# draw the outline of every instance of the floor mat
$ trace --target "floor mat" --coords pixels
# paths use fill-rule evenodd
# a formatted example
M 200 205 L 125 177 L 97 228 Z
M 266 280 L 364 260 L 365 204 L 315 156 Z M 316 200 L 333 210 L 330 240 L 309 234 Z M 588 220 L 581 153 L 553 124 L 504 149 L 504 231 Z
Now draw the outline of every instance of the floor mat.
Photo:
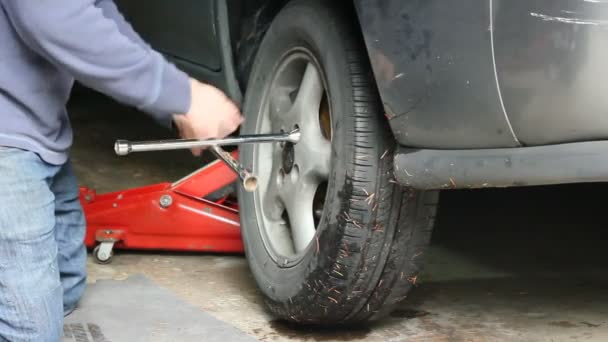
M 154 342 L 177 341 L 184 342 L 195 341 L 248 342 L 257 340 L 227 323 L 219 320 L 201 310 L 182 301 L 167 290 L 160 287 L 142 275 L 132 277 L 124 281 L 106 280 L 90 285 L 78 309 L 66 318 L 64 328 L 65 335 L 63 342 L 127 342 L 147 341 Z

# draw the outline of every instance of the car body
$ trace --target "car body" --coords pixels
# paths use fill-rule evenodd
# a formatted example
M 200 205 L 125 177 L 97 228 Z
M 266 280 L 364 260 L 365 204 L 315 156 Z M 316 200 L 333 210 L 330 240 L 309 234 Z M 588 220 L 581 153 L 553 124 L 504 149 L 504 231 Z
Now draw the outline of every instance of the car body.
M 282 319 L 313 324 L 351 324 L 384 317 L 404 299 L 415 284 L 423 256 L 430 240 L 438 203 L 438 190 L 608 181 L 608 96 L 605 81 L 608 77 L 608 0 L 466 0 L 455 2 L 432 0 L 355 0 L 341 3 L 318 0 L 207 0 L 151 1 L 116 0 L 120 8 L 142 37 L 191 75 L 219 87 L 242 106 L 246 120 L 240 129 L 245 135 L 300 129 L 303 138 L 297 144 L 245 145 L 239 151 L 240 161 L 260 179 L 259 192 L 238 191 L 241 228 L 250 268 L 270 310 Z
M 396 176 L 400 182 L 421 188 L 485 187 L 527 185 L 605 180 L 608 164 L 589 173 L 571 165 L 574 159 L 564 159 L 560 151 L 567 147 L 569 158 L 580 153 L 578 164 L 606 147 L 602 142 L 577 146 L 573 144 L 608 139 L 608 101 L 606 81 L 608 77 L 608 1 L 560 0 L 518 1 L 475 0 L 453 3 L 439 1 L 355 0 L 354 4 L 388 119 L 395 137 L 404 148 L 395 162 L 404 164 Z M 234 100 L 241 101 L 252 59 L 265 30 L 286 0 L 245 1 L 185 0 L 176 1 L 150 0 L 144 5 L 136 0 L 117 0 L 119 7 L 143 37 L 188 72 L 227 91 Z M 486 149 L 501 149 L 495 153 L 501 163 L 482 163 L 492 156 Z M 531 161 L 539 162 L 534 171 L 540 173 L 532 178 L 525 169 Z M 561 172 L 547 172 L 559 165 Z

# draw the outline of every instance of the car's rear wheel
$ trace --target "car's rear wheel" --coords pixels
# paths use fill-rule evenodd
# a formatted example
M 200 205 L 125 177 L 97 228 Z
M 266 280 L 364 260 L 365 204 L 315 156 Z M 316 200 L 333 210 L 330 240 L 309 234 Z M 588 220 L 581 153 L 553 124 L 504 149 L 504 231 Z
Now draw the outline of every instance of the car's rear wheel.
M 416 282 L 420 262 L 430 238 L 437 200 L 437 193 L 405 190 L 392 181 L 392 153 L 395 142 L 386 123 L 361 38 L 352 22 L 353 14 L 322 0 L 292 1 L 275 19 L 259 49 L 247 89 L 242 132 L 246 134 L 286 131 L 299 128 L 303 136 L 299 144 L 280 144 L 245 146 L 241 149 L 240 160 L 258 176 L 259 190 L 253 193 L 240 192 L 240 213 L 246 252 L 251 270 L 271 311 L 277 316 L 294 322 L 324 324 L 344 324 L 382 317 L 401 301 Z

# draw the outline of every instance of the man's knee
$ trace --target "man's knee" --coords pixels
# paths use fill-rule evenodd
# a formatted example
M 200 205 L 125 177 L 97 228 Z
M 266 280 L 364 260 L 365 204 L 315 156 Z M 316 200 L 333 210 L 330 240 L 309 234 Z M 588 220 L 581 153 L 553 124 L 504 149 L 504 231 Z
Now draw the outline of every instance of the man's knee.
M 61 340 L 63 324 L 62 295 L 62 290 L 59 284 L 49 292 L 34 296 L 21 292 L 7 295 L 5 291 L 0 295 L 1 299 L 0 304 L 0 341 L 6 340 L 13 342 L 39 341 L 44 342 L 57 342 Z
M 9 341 L 58 341 L 61 333 L 63 318 L 63 292 L 59 279 L 59 271 L 57 261 L 57 248 L 54 238 L 52 234 L 25 239 L 0 240 L 0 336 Z
M 56 244 L 52 235 L 42 236 L 33 239 L 25 240 L 11 239 L 11 241 L 0 240 L 0 336 L 9 341 L 59 341 L 63 320 L 63 292 L 59 279 Z

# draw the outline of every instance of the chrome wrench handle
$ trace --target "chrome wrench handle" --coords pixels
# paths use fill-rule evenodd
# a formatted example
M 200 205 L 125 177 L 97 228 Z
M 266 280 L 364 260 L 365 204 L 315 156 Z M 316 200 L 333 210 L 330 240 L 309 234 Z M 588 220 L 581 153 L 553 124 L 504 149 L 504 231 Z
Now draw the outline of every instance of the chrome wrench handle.
M 144 141 L 140 142 L 132 142 L 124 140 L 118 140 L 115 144 L 115 153 L 120 156 L 125 156 L 131 153 L 140 152 L 175 150 L 199 148 L 209 147 L 212 153 L 219 159 L 228 165 L 239 177 L 245 190 L 249 192 L 256 191 L 258 184 L 257 177 L 252 174 L 229 153 L 224 150 L 221 146 L 231 145 L 250 144 L 281 142 L 298 143 L 301 137 L 301 132 L 297 129 L 291 132 L 275 134 L 247 135 L 222 139 L 196 140 L 181 139 L 175 140 Z
M 275 134 L 245 135 L 236 137 L 232 137 L 221 139 L 198 140 L 194 139 L 159 140 L 155 141 L 147 141 L 133 142 L 125 140 L 118 140 L 115 144 L 115 153 L 120 156 L 125 156 L 131 153 L 142 152 L 177 150 L 212 147 L 213 146 L 222 146 L 248 144 L 260 143 L 283 142 L 290 142 L 295 144 L 299 142 L 301 135 L 300 131 L 296 129 L 290 132 Z

